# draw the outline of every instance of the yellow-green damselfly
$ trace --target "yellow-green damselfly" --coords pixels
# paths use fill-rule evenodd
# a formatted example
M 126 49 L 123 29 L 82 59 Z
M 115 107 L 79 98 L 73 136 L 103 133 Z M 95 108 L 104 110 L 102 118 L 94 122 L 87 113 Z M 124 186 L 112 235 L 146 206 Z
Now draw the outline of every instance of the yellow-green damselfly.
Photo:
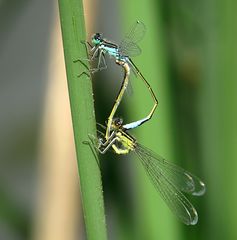
M 123 120 L 120 118 L 114 118 L 111 127 L 111 136 L 106 140 L 102 131 L 98 131 L 98 138 L 92 138 L 94 145 L 99 152 L 103 154 L 107 152 L 112 146 L 112 148 L 116 154 L 125 154 L 134 153 L 138 157 L 151 181 L 172 212 L 186 225 L 195 225 L 198 221 L 198 215 L 196 210 L 183 193 L 187 193 L 196 196 L 200 196 L 204 194 L 206 189 L 203 181 L 191 173 L 176 165 L 167 161 L 162 157 L 142 145 L 131 135 L 127 132 L 134 127 L 128 124 L 123 125 Z M 104 129 L 107 128 L 100 124 L 98 125 Z

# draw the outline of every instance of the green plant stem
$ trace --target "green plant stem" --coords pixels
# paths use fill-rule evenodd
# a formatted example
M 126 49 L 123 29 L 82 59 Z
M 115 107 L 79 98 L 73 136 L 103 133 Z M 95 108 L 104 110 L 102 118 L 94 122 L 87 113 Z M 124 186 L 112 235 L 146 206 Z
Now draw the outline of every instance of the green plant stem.
M 103 196 L 101 180 L 100 169 L 92 150 L 88 144 L 85 144 L 86 140 L 89 143 L 88 134 L 96 135 L 95 120 L 92 90 L 91 79 L 88 70 L 88 62 L 79 60 L 77 59 L 87 59 L 87 54 L 85 44 L 81 43 L 86 39 L 83 9 L 83 5 L 81 0 L 58 0 L 59 6 L 61 24 L 65 59 L 71 110 L 74 134 L 80 180 L 83 209 L 87 235 L 87 239 L 92 240 L 92 239 L 101 240 L 107 239 L 104 210 Z

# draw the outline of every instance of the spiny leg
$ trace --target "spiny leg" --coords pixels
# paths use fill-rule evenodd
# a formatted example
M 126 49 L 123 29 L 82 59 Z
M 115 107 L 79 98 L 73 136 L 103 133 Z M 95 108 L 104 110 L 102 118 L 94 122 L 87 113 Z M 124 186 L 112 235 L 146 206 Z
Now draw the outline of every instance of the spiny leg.
M 87 58 L 83 59 L 79 58 L 75 60 L 73 60 L 74 63 L 80 61 L 80 62 L 85 61 L 91 61 L 91 58 L 88 56 L 91 54 L 88 54 L 94 51 L 92 50 L 96 47 L 94 47 L 87 41 L 81 41 L 81 43 L 85 45 L 87 53 Z M 89 45 L 90 49 L 88 47 Z
M 93 141 L 90 139 L 91 141 L 86 141 L 88 140 L 81 142 L 84 144 L 89 145 L 89 147 L 90 147 L 95 158 L 98 165 L 98 167 L 100 167 L 99 160 L 97 153 L 97 148 L 94 143 L 95 142 L 91 142 Z
M 106 153 L 111 147 L 118 139 L 115 134 L 115 131 L 110 137 L 109 139 L 104 142 L 103 143 L 102 138 L 98 138 L 92 135 L 88 135 L 94 148 L 102 154 Z
M 109 141 L 107 145 L 106 144 L 105 148 L 101 149 L 98 147 L 98 151 L 102 154 L 106 153 L 111 147 L 111 146 L 115 145 L 114 144 L 118 139 L 119 138 L 115 137 L 110 141 Z
M 104 51 L 100 49 L 98 52 L 98 56 L 95 58 L 98 58 L 98 63 L 96 68 L 91 69 L 92 74 L 93 73 L 106 69 L 107 67 L 105 60 L 105 58 Z M 101 62 L 103 62 L 103 65 L 105 66 L 101 66 Z M 101 60 L 102 58 L 102 61 Z

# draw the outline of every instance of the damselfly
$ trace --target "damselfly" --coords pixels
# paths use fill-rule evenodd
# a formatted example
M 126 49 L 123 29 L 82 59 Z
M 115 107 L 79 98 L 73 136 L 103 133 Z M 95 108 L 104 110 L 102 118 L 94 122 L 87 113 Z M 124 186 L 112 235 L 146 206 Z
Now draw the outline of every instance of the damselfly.
M 140 72 L 131 59 L 131 57 L 141 54 L 141 50 L 139 46 L 136 44 L 138 43 L 142 40 L 146 32 L 146 28 L 144 24 L 140 21 L 136 21 L 136 22 L 125 36 L 124 38 L 119 45 L 110 41 L 106 40 L 101 33 L 96 33 L 93 35 L 91 40 L 92 44 L 91 53 L 92 55 L 91 60 L 98 58 L 98 61 L 97 68 L 93 69 L 95 71 L 103 70 L 103 69 L 107 68 L 106 62 L 105 59 L 105 54 L 109 55 L 111 57 L 124 62 L 127 62 L 132 66 L 135 73 L 140 74 Z
M 127 131 L 132 128 L 131 125 L 123 125 L 123 122 L 121 118 L 115 118 L 112 122 L 111 129 L 112 131 L 109 139 L 105 140 L 104 135 L 102 131 L 98 131 L 98 138 L 93 138 L 93 142 L 100 153 L 104 154 L 112 147 L 116 154 L 127 154 L 131 152 L 134 152 L 140 160 L 145 170 L 155 187 L 161 195 L 161 196 L 173 213 L 186 225 L 195 225 L 198 221 L 198 216 L 197 212 L 193 206 L 183 193 L 188 193 L 199 197 L 205 193 L 205 184 L 197 177 L 191 173 L 176 165 L 167 161 L 162 157 L 138 143 L 134 137 L 130 135 Z M 107 128 L 102 125 L 98 124 L 104 129 Z
M 149 91 L 154 102 L 154 104 L 151 110 L 147 116 L 139 121 L 135 123 L 139 125 L 149 120 L 152 116 L 158 104 L 158 101 L 150 85 L 147 81 L 143 75 L 134 63 L 130 57 L 138 55 L 141 53 L 141 48 L 136 44 L 141 41 L 145 34 L 146 30 L 145 26 L 141 21 L 137 21 L 133 26 L 129 32 L 122 41 L 120 45 L 118 45 L 112 42 L 107 40 L 103 37 L 101 33 L 97 33 L 93 35 L 92 40 L 91 53 L 92 55 L 91 60 L 98 58 L 98 63 L 97 68 L 91 70 L 94 72 L 107 68 L 105 58 L 105 54 L 106 54 L 115 59 L 117 64 L 123 66 L 125 71 L 125 75 L 123 83 L 126 82 L 125 79 L 127 76 L 127 81 L 130 73 L 130 68 L 137 75 L 142 79 Z M 114 114 L 116 110 L 116 106 L 114 104 L 109 120 L 109 124 L 107 124 L 106 138 L 108 138 L 109 134 L 110 127 Z M 124 92 L 128 84 L 122 84 L 121 88 L 116 101 L 119 102 L 121 101 L 123 94 L 120 93 Z

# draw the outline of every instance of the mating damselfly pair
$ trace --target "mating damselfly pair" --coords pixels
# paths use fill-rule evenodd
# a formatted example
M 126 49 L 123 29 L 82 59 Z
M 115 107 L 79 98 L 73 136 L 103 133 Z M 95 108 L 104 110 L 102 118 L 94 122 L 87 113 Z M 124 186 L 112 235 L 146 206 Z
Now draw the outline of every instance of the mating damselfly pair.
M 150 179 L 172 212 L 184 223 L 188 225 L 192 225 L 196 224 L 198 220 L 198 216 L 197 212 L 193 206 L 183 193 L 188 193 L 193 195 L 200 196 L 205 193 L 205 185 L 200 179 L 189 172 L 167 161 L 163 158 L 140 144 L 128 131 L 141 125 L 151 119 L 158 104 L 157 98 L 148 82 L 134 63 L 131 58 L 141 53 L 141 48 L 136 44 L 141 41 L 146 31 L 145 25 L 138 20 L 133 26 L 122 42 L 118 45 L 103 38 L 102 34 L 98 33 L 94 34 L 92 38 L 92 43 L 90 51 L 91 55 L 91 60 L 98 59 L 97 67 L 92 69 L 93 73 L 107 68 L 105 57 L 107 55 L 114 59 L 116 63 L 124 69 L 124 79 L 108 119 L 106 126 L 98 124 L 101 129 L 97 131 L 99 136 L 89 136 L 97 150 L 104 155 L 111 147 L 116 154 L 128 154 L 134 152 L 142 164 Z M 128 84 L 131 71 L 140 77 L 149 91 L 154 102 L 154 105 L 147 116 L 139 120 L 124 125 L 122 118 L 115 118 L 116 112 L 126 90 Z

